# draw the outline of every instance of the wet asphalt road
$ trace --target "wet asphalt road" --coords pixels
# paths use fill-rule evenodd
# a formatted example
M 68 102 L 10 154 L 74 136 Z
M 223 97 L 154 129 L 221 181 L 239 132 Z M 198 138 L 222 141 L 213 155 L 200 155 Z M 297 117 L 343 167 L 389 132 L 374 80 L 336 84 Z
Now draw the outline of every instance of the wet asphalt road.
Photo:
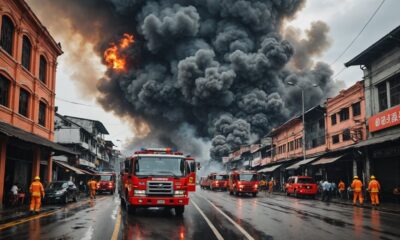
M 138 210 L 135 215 L 127 215 L 125 211 L 120 211 L 120 203 L 117 195 L 113 196 L 102 196 L 94 201 L 83 200 L 42 216 L 41 215 L 17 224 L 8 226 L 0 225 L 0 239 L 112 239 L 113 233 L 117 232 L 117 239 L 336 239 L 400 239 L 400 215 L 349 206 L 333 204 L 328 205 L 317 200 L 299 199 L 279 195 L 264 196 L 264 192 L 256 198 L 231 196 L 225 192 L 214 192 L 198 189 L 196 193 L 192 193 L 190 203 L 186 208 L 183 217 L 177 217 L 173 210 L 157 209 Z

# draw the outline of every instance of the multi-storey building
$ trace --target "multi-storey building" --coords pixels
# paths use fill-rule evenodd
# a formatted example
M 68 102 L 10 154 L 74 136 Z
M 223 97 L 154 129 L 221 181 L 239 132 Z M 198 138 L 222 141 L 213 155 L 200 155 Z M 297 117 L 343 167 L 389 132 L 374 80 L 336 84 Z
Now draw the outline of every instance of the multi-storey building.
M 52 165 L 50 154 L 71 153 L 68 149 L 53 143 L 54 135 L 54 111 L 57 57 L 63 53 L 60 45 L 55 41 L 24 0 L 0 0 L 0 7 L 0 205 L 4 197 L 4 190 L 10 188 L 13 183 L 17 182 L 26 191 L 33 176 L 40 175 L 43 181 L 51 181 Z
M 363 165 L 363 176 L 366 181 L 372 173 L 381 181 L 382 189 L 388 196 L 392 196 L 393 188 L 400 185 L 400 112 L 400 44 L 400 26 L 399 26 L 380 39 L 362 52 L 346 63 L 345 66 L 360 66 L 364 73 L 366 117 L 368 122 L 368 140 L 357 144 L 364 160 Z

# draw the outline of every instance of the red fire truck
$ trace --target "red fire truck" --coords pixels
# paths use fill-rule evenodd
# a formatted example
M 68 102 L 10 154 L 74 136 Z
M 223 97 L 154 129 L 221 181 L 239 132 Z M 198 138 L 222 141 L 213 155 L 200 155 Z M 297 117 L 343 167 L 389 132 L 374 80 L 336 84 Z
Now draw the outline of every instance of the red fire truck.
M 112 195 L 114 194 L 116 186 L 115 187 L 116 175 L 114 172 L 99 172 L 96 176 L 97 180 L 98 178 L 97 189 L 97 193 L 102 193 L 107 192 L 111 194 Z
M 243 194 L 251 193 L 253 197 L 257 197 L 256 196 L 258 192 L 258 182 L 257 173 L 254 171 L 233 171 L 229 173 L 228 190 L 231 195 L 234 194 L 236 195 Z
M 174 208 L 177 216 L 182 215 L 186 204 L 187 206 L 189 201 L 188 193 L 195 190 L 196 186 L 196 163 L 194 159 L 183 155 L 183 153 L 174 151 L 169 148 L 147 148 L 136 152 L 125 160 L 124 168 L 121 172 L 120 192 L 121 202 L 129 213 L 134 213 L 136 208 L 157 207 Z

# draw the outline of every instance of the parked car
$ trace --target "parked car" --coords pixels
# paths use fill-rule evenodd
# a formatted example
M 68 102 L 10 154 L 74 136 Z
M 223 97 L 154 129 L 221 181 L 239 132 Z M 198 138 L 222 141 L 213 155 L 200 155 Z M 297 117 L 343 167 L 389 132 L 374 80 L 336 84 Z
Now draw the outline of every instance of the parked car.
M 296 197 L 303 195 L 311 196 L 313 199 L 317 193 L 318 189 L 318 187 L 316 183 L 312 177 L 306 176 L 292 176 L 290 177 L 289 177 L 287 182 L 285 186 L 285 191 L 288 196 L 292 194 Z
M 208 188 L 207 181 L 207 177 L 201 177 L 200 180 L 200 187 L 203 189 L 207 189 Z
M 106 192 L 111 194 L 112 195 L 114 194 L 116 186 L 115 187 L 116 175 L 114 172 L 99 172 L 98 175 L 97 192 L 100 193 L 104 193 Z
M 78 200 L 79 196 L 79 191 L 75 184 L 73 182 L 69 181 L 56 181 L 52 182 L 46 187 L 45 192 L 45 202 L 47 203 L 54 202 L 67 204 L 70 200 L 75 202 Z
M 252 194 L 253 197 L 256 197 L 258 193 L 258 177 L 256 172 L 254 171 L 233 171 L 229 173 L 228 190 L 231 195 L 233 194 L 237 195 L 242 194 Z
M 209 185 L 210 190 L 227 190 L 228 181 L 228 177 L 229 178 L 227 174 L 214 174 L 210 182 L 210 187 Z

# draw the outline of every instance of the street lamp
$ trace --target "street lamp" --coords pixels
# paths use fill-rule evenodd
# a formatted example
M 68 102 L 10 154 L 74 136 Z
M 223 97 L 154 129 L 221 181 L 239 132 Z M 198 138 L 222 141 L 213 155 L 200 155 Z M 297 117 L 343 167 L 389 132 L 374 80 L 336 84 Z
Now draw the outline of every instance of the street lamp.
M 291 86 L 297 86 L 301 89 L 302 99 L 302 115 L 303 131 L 302 142 L 303 160 L 307 159 L 306 158 L 306 151 L 305 147 L 306 141 L 305 122 L 305 110 L 304 93 L 304 88 L 300 87 L 301 86 L 296 85 L 296 83 L 290 81 L 286 83 Z M 311 85 L 314 87 L 318 87 L 318 85 L 314 83 L 314 84 Z

